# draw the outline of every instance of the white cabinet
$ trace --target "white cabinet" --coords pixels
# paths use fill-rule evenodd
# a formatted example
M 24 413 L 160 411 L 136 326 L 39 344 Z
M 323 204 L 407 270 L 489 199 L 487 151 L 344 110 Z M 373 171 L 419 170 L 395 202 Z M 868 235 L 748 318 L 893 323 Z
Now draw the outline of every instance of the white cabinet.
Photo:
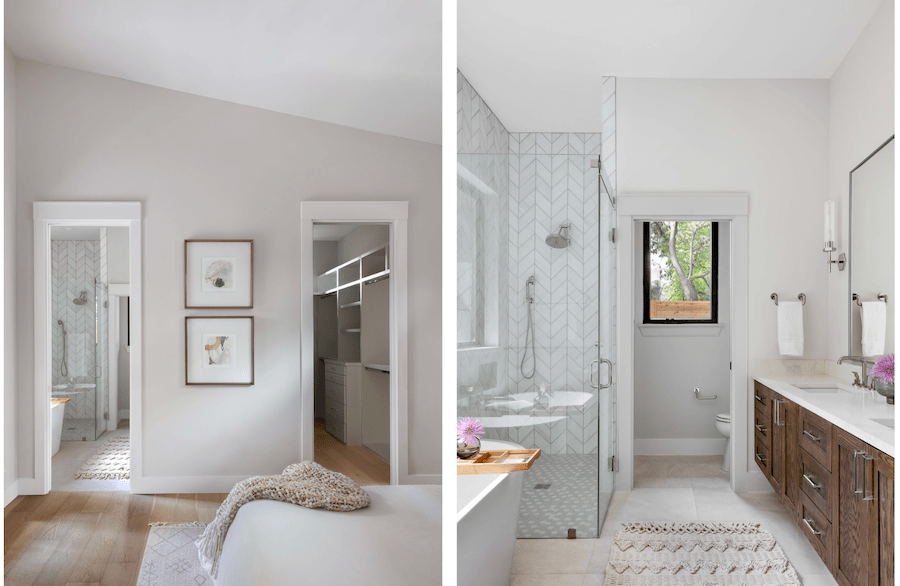
M 348 445 L 360 445 L 360 428 L 359 419 L 360 407 L 359 403 L 360 375 L 360 363 L 349 363 L 325 358 L 323 375 L 324 381 L 325 427 L 326 431 L 342 442 Z

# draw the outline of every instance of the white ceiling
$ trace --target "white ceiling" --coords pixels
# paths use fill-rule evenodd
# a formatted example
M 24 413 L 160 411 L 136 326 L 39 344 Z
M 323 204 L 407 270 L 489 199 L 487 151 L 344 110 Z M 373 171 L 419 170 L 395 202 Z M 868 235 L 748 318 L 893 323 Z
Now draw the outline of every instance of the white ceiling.
M 5 40 L 16 57 L 84 70 L 184 92 L 439 145 L 441 140 L 441 0 L 157 0 L 147 1 L 80 0 L 6 0 Z
M 506 126 L 513 132 L 600 132 L 599 106 L 602 76 L 665 78 L 799 78 L 830 79 L 882 0 L 599 0 L 587 1 L 507 0 L 458 0 L 458 67 Z
M 339 241 L 357 228 L 363 226 L 363 224 L 335 223 L 313 223 L 313 241 Z
M 51 226 L 51 241 L 70 240 L 100 240 L 100 227 L 68 226 Z

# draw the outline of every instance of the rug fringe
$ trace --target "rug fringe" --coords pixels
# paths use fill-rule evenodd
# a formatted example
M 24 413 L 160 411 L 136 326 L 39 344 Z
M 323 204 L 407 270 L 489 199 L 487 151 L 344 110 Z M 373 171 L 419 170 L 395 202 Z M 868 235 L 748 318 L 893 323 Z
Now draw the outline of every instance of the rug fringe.
M 180 523 L 160 522 L 154 522 L 147 524 L 151 527 L 192 527 L 205 528 L 207 525 L 203 523 L 195 521 L 195 522 Z

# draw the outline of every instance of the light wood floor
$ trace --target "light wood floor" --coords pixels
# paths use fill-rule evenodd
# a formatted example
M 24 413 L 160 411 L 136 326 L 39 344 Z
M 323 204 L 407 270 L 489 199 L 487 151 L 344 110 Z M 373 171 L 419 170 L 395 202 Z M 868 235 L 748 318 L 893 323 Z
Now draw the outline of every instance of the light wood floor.
M 43 496 L 18 496 L 4 510 L 4 581 L 5 585 L 110 586 L 131 586 L 136 583 L 142 556 L 152 522 L 184 523 L 194 521 L 209 523 L 214 519 L 217 509 L 227 494 L 142 495 L 119 492 L 52 492 Z
M 326 431 L 324 422 L 317 419 L 315 423 L 315 449 L 314 460 L 325 468 L 344 474 L 362 486 L 371 485 L 390 485 L 390 468 L 388 464 L 362 446 L 349 446 L 342 443 Z

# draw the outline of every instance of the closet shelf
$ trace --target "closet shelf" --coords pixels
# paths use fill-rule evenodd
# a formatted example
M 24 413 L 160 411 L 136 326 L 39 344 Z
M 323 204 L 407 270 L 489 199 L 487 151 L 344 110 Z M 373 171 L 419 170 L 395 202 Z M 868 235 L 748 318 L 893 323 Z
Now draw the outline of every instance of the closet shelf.
M 363 367 L 367 370 L 383 372 L 384 373 L 390 373 L 389 365 L 385 364 L 377 364 L 363 363 Z
M 342 330 L 346 333 L 360 333 L 362 329 L 358 328 L 350 328 L 348 329 L 347 329 Z
M 340 305 L 340 309 L 344 309 L 352 307 L 360 307 L 361 305 L 361 301 L 358 301 L 350 303 Z

